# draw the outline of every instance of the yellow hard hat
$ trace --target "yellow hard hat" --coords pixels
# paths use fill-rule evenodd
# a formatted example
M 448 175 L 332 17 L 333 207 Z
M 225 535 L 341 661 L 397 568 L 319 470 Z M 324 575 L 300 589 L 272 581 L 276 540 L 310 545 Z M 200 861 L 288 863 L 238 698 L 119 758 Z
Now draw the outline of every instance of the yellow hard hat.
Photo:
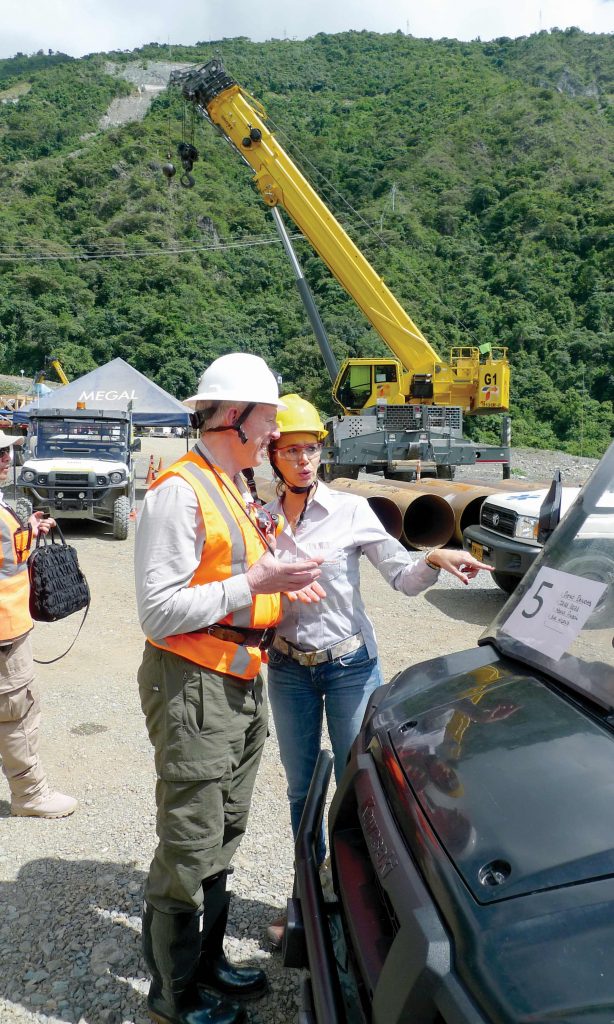
M 281 434 L 299 432 L 314 433 L 319 441 L 323 440 L 326 436 L 327 432 L 316 408 L 309 402 L 296 394 L 283 395 L 281 399 L 286 408 L 279 408 L 277 415 L 277 424 Z

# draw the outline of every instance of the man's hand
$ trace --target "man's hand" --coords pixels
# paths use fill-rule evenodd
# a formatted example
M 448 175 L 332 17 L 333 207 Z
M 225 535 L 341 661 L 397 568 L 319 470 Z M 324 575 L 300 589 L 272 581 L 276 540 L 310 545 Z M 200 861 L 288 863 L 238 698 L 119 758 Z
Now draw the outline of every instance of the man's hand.
M 284 594 L 290 602 L 315 603 L 326 597 L 326 593 L 322 586 L 316 581 L 298 591 Z
M 465 584 L 468 584 L 470 580 L 476 577 L 481 569 L 492 573 L 493 567 L 479 561 L 466 551 L 462 551 L 443 548 L 438 548 L 429 552 L 429 561 L 455 576 Z
M 32 530 L 33 537 L 36 537 L 39 533 L 44 535 L 57 525 L 54 518 L 47 516 L 43 511 L 35 511 L 29 519 L 28 522 Z
M 324 559 L 318 558 L 293 562 L 282 561 L 275 558 L 268 550 L 249 569 L 246 575 L 248 584 L 252 594 L 271 594 L 284 592 L 288 593 L 302 590 L 312 584 L 320 575 L 319 566 Z

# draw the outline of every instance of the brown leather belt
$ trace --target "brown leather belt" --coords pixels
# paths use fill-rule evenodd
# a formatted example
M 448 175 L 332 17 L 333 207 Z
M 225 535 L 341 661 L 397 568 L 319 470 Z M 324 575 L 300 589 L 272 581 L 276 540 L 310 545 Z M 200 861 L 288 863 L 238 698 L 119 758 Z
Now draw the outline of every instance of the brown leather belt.
M 264 629 L 248 628 L 244 629 L 216 624 L 194 631 L 196 633 L 205 633 L 223 641 L 243 646 L 255 647 L 266 651 L 273 641 L 276 632 L 274 627 L 268 627 Z

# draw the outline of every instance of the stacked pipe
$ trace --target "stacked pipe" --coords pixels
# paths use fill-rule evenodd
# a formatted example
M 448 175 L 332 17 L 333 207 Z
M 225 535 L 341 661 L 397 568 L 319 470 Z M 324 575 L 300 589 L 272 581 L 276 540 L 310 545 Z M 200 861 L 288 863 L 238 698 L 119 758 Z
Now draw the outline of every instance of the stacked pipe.
M 481 506 L 486 498 L 498 489 L 497 487 L 472 485 L 470 484 L 431 478 L 427 478 L 420 481 L 419 487 L 427 492 L 439 495 L 447 502 L 453 511 L 454 519 L 454 527 L 453 536 L 458 542 L 462 543 L 464 528 L 479 523 Z M 413 487 L 412 483 L 405 486 Z
M 419 549 L 446 545 L 454 534 L 454 514 L 448 502 L 439 495 L 421 490 L 413 484 L 396 484 L 391 481 L 357 481 L 338 477 L 330 486 L 335 489 L 348 491 L 365 496 L 382 522 L 386 525 L 383 514 L 392 514 L 389 505 L 394 505 L 400 518 L 401 533 L 391 535 L 399 537 L 408 547 Z

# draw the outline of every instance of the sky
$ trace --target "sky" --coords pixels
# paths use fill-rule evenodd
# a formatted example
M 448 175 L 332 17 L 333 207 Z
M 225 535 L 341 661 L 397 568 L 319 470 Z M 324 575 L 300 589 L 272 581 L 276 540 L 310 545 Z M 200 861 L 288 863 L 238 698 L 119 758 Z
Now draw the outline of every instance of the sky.
M 251 0 L 61 0 L 29 0 L 23 7 L 12 0 L 0 0 L 0 57 L 51 49 L 79 57 L 87 53 L 139 47 L 147 42 L 191 44 L 244 35 L 257 42 L 272 38 L 302 39 L 320 32 L 330 33 L 364 29 L 385 33 L 399 30 L 417 37 L 475 39 L 487 40 L 501 36 L 515 37 L 549 29 L 575 26 L 587 32 L 614 32 L 614 0 L 427 0 L 302 0 L 289 0 L 284 4 L 264 4 Z

